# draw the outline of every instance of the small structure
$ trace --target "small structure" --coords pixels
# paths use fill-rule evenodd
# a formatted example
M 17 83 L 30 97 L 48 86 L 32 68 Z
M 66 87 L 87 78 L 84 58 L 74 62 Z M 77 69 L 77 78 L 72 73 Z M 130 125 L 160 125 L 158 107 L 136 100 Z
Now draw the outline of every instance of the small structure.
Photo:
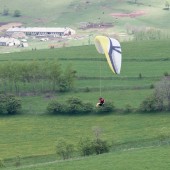
M 6 32 L 6 34 L 11 36 L 14 33 L 23 33 L 27 36 L 31 36 L 46 37 L 44 36 L 49 37 L 54 37 L 63 36 L 67 36 L 75 34 L 75 31 L 72 29 L 67 27 L 63 28 L 59 28 L 47 27 L 16 27 L 12 28 L 9 28 Z
M 0 46 L 16 46 L 20 45 L 20 41 L 19 40 L 14 38 L 0 37 Z

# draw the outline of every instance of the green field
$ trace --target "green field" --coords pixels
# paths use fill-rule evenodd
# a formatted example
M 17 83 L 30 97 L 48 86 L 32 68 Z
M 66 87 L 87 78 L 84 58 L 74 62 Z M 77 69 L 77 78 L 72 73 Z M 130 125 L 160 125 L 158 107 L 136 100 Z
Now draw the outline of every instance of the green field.
M 68 170 L 79 170 L 89 169 L 98 170 L 111 170 L 116 169 L 123 170 L 127 169 L 140 170 L 148 169 L 146 170 L 153 170 L 168 169 L 169 167 L 169 146 L 163 146 L 165 147 L 145 148 L 141 148 L 112 153 L 110 154 L 105 154 L 98 156 L 93 156 L 65 161 L 54 161 L 47 164 L 44 163 L 33 166 L 26 166 L 20 169 L 31 170 L 44 170 L 48 169 L 53 170 L 57 169 Z
M 1 159 L 7 167 L 1 169 L 17 169 L 15 165 L 17 157 L 21 156 L 21 165 L 17 168 L 26 169 L 57 169 L 90 169 L 98 170 L 109 169 L 137 169 L 167 169 L 169 153 L 170 123 L 169 112 L 145 114 L 141 113 L 133 113 L 125 114 L 117 112 L 107 115 L 69 116 L 55 116 L 45 114 L 47 106 L 51 99 L 55 98 L 62 102 L 72 96 L 77 97 L 84 101 L 89 101 L 95 105 L 100 95 L 101 95 L 108 101 L 112 101 L 116 107 L 122 109 L 128 104 L 137 109 L 142 101 L 153 92 L 151 85 L 155 85 L 164 75 L 165 72 L 169 73 L 170 58 L 168 53 L 170 40 L 163 41 L 152 41 L 126 42 L 122 43 L 123 59 L 122 71 L 120 75 L 114 75 L 109 68 L 103 55 L 99 55 L 96 51 L 94 45 L 45 50 L 27 51 L 18 53 L 0 54 L 0 66 L 8 62 L 19 63 L 36 61 L 42 63 L 47 60 L 53 60 L 57 59 L 64 69 L 70 63 L 77 72 L 77 78 L 73 91 L 66 93 L 61 93 L 57 92 L 49 95 L 45 93 L 31 95 L 30 89 L 23 89 L 26 95 L 21 97 L 22 101 L 22 115 L 11 116 L 0 116 L 0 147 Z M 97 156 L 82 157 L 77 153 L 72 160 L 65 161 L 61 161 L 56 154 L 56 142 L 61 137 L 77 145 L 81 137 L 94 137 L 93 130 L 96 127 L 102 129 L 102 138 L 107 140 L 112 146 L 111 153 Z M 100 64 L 101 66 L 102 74 L 100 74 Z M 138 78 L 140 73 L 143 78 Z M 91 91 L 85 91 L 86 87 Z M 100 93 L 100 82 L 101 84 L 101 94 Z M 155 160 L 156 164 L 152 165 Z M 22 83 L 19 88 L 22 88 Z M 0 89 L 3 89 L 1 85 Z
M 42 80 L 35 83 L 25 83 L 18 81 L 19 93 L 17 92 L 22 101 L 22 114 L 10 116 L 0 116 L 0 169 L 5 170 L 16 170 L 20 169 L 27 170 L 83 170 L 87 169 L 92 170 L 167 170 L 170 165 L 169 161 L 170 153 L 169 149 L 170 139 L 170 112 L 150 113 L 151 114 L 137 112 L 129 113 L 123 113 L 121 110 L 126 108 L 127 105 L 131 106 L 134 110 L 138 108 L 142 101 L 154 92 L 154 87 L 166 74 L 170 75 L 170 59 L 169 50 L 170 44 L 169 33 L 170 22 L 168 22 L 170 15 L 169 10 L 162 10 L 165 6 L 165 2 L 161 0 L 142 0 L 138 0 L 136 5 L 134 0 L 125 1 L 111 0 L 104 0 L 100 1 L 92 0 L 86 1 L 64 0 L 60 1 L 48 0 L 31 0 L 27 1 L 19 0 L 1 0 L 0 4 L 0 21 L 6 23 L 20 22 L 23 26 L 52 27 L 69 27 L 76 30 L 76 36 L 62 42 L 52 41 L 42 42 L 37 39 L 28 39 L 29 47 L 24 49 L 13 47 L 0 47 L 0 69 L 9 63 L 15 64 L 30 63 L 35 62 L 44 65 L 46 61 L 59 61 L 63 70 L 70 65 L 78 73 L 72 91 L 64 93 L 56 91 L 50 91 L 50 86 L 46 80 Z M 98 115 L 93 113 L 89 115 L 69 116 L 62 116 L 48 115 L 46 109 L 48 104 L 52 99 L 56 99 L 60 102 L 64 102 L 70 97 L 79 97 L 82 101 L 91 103 L 95 106 L 100 96 L 104 97 L 108 101 L 113 102 L 116 108 L 115 112 L 105 115 Z M 96 50 L 94 44 L 94 39 L 95 35 L 108 35 L 112 37 L 116 36 L 121 42 L 123 60 L 121 74 L 117 75 L 113 74 L 108 66 L 104 55 L 100 55 Z M 82 157 L 78 151 L 78 145 L 80 138 L 85 137 L 94 138 L 94 129 L 97 128 L 101 130 L 101 138 L 108 141 L 111 147 L 111 151 L 106 154 L 94 155 L 87 157 Z M 61 137 L 75 145 L 76 151 L 72 159 L 66 160 L 62 160 L 56 153 L 56 146 L 57 142 Z M 128 28 L 134 29 L 139 31 L 147 29 L 152 31 L 157 29 L 161 31 L 160 37 L 146 41 L 130 41 L 134 35 L 133 33 L 128 33 Z M 10 81 L 4 82 L 0 76 L 0 93 L 8 92 L 16 94 L 14 82 Z M 93 28 L 85 30 L 80 29 L 83 23 L 90 23 L 112 23 L 114 27 L 106 28 Z M 116 16 L 111 16 L 115 14 L 132 14 L 135 13 L 140 14 L 133 17 L 128 16 L 124 17 Z M 63 42 L 66 42 L 66 47 L 62 48 L 48 49 L 51 44 L 63 47 Z M 13 17 L 15 9 L 21 12 L 21 17 Z M 2 16 L 4 8 L 9 10 L 9 16 Z M 44 91 L 39 90 L 43 83 Z M 18 157 L 20 157 L 19 165 L 17 165 Z M 33 85 L 36 91 L 33 93 Z M 122 32 L 126 36 L 121 36 Z
M 26 170 L 30 168 L 22 168 L 22 166 L 29 166 L 33 164 L 38 167 L 38 163 L 42 163 L 40 170 L 43 166 L 45 170 L 47 168 L 54 168 L 59 166 L 61 168 L 70 169 L 74 168 L 78 169 L 77 166 L 81 168 L 92 167 L 98 167 L 97 160 L 102 158 L 103 162 L 108 159 L 108 164 L 103 167 L 99 167 L 102 169 L 106 166 L 110 169 L 118 162 L 116 166 L 121 169 L 127 166 L 131 167 L 134 158 L 139 159 L 137 162 L 134 160 L 133 166 L 142 169 L 143 165 L 139 167 L 138 161 L 148 162 L 148 166 L 151 166 L 150 169 L 154 169 L 151 162 L 157 159 L 163 160 L 158 166 L 168 166 L 165 163 L 168 158 L 169 151 L 163 147 L 157 147 L 160 146 L 169 145 L 169 136 L 170 122 L 169 114 L 163 113 L 162 114 L 152 115 L 135 114 L 125 115 L 96 116 L 64 117 L 60 116 L 56 117 L 30 115 L 1 118 L 1 139 L 0 143 L 1 149 L 1 155 L 6 161 L 7 167 L 15 167 L 15 159 L 8 159 L 17 157 L 18 155 L 21 156 L 21 168 Z M 72 161 L 53 164 L 48 163 L 49 162 L 53 161 L 57 162 L 58 157 L 55 154 L 56 148 L 55 148 L 57 140 L 61 136 L 68 140 L 77 144 L 81 137 L 89 136 L 93 137 L 93 129 L 94 127 L 102 128 L 102 138 L 107 139 L 110 143 L 114 142 L 117 146 L 117 150 L 112 153 L 94 157 L 87 158 L 80 158 L 80 161 L 74 161 L 78 157 L 75 157 Z M 93 163 L 85 165 L 84 161 L 88 163 L 89 158 L 93 160 Z M 164 156 L 159 155 L 160 153 L 165 154 Z M 154 157 L 150 156 L 155 153 Z M 45 165 L 46 161 L 49 166 Z M 122 164 L 125 160 L 126 164 Z M 73 165 L 69 167 L 71 162 Z M 126 153 L 122 151 L 127 150 Z M 113 162 L 110 160 L 114 159 Z
M 49 61 L 58 60 L 64 69 L 70 64 L 77 72 L 77 78 L 78 78 L 75 82 L 75 91 L 85 90 L 87 88 L 93 91 L 99 92 L 101 87 L 104 91 L 113 90 L 113 98 L 121 90 L 125 90 L 123 94 L 129 93 L 128 90 L 130 90 L 132 94 L 134 90 L 138 89 L 145 91 L 150 89 L 150 87 L 160 80 L 164 74 L 169 72 L 170 57 L 168 52 L 169 48 L 170 40 L 162 40 L 160 41 L 153 41 L 127 42 L 122 43 L 123 59 L 122 66 L 122 70 L 120 75 L 114 75 L 110 70 L 107 63 L 104 55 L 98 54 L 94 46 L 94 45 L 87 46 L 69 47 L 60 49 L 42 50 L 11 53 L 7 54 L 1 54 L 0 57 L 1 65 L 3 65 L 10 61 L 12 63 L 32 62 L 35 61 L 40 64 Z M 42 82 L 38 82 L 36 85 L 37 89 L 41 86 Z M 23 86 L 21 83 L 20 88 L 23 93 L 24 91 Z M 25 93 L 26 92 L 30 92 L 25 87 Z M 0 88 L 2 90 L 3 86 L 2 84 Z M 134 99 L 129 102 L 133 103 Z M 10 86 L 10 82 L 7 86 Z M 27 85 L 29 88 L 30 84 Z M 88 96 L 88 94 L 85 95 Z

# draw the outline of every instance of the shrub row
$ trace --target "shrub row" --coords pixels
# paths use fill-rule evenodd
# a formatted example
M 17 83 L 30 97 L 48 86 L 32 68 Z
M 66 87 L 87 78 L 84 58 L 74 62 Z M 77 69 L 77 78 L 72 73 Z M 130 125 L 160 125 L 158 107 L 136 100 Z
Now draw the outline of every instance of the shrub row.
M 78 151 L 81 156 L 86 156 L 93 155 L 97 154 L 95 155 L 106 153 L 110 151 L 110 146 L 107 141 L 100 138 L 95 139 L 85 138 L 84 139 L 82 138 L 76 146 L 73 144 L 62 138 L 57 141 L 56 149 L 56 153 L 63 159 L 68 159 L 73 157 L 74 153 Z
M 169 105 L 165 105 L 162 99 L 153 94 L 152 95 L 143 100 L 137 109 L 132 107 L 131 105 L 127 104 L 124 108 L 120 110 L 116 109 L 113 103 L 108 101 L 101 107 L 94 107 L 94 105 L 92 103 L 88 102 L 83 102 L 78 98 L 70 98 L 63 103 L 60 103 L 60 102 L 56 100 L 52 100 L 48 105 L 47 107 L 47 111 L 49 114 L 62 115 L 74 115 L 91 114 L 91 113 L 95 114 L 95 113 L 99 114 L 108 113 L 112 113 L 116 111 L 123 113 L 142 112 L 142 113 L 149 112 L 154 112 L 169 111 L 170 109 Z
M 53 114 L 63 114 L 61 115 L 69 114 L 74 115 L 81 114 L 98 113 L 107 113 L 112 112 L 116 109 L 115 108 L 112 102 L 108 102 L 103 105 L 105 106 L 99 107 L 94 107 L 94 105 L 92 103 L 88 102 L 84 102 L 79 99 L 80 98 L 71 97 L 63 103 L 58 102 L 60 101 L 54 100 L 53 100 L 48 104 L 47 109 L 48 113 Z

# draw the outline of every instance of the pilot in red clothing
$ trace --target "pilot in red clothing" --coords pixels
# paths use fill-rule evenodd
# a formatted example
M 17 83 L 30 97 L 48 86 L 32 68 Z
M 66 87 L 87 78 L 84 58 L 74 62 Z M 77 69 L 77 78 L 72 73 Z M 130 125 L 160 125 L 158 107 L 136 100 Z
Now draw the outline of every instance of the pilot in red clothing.
M 105 102 L 104 98 L 100 97 L 99 100 L 99 104 L 98 102 L 96 106 L 102 106 Z

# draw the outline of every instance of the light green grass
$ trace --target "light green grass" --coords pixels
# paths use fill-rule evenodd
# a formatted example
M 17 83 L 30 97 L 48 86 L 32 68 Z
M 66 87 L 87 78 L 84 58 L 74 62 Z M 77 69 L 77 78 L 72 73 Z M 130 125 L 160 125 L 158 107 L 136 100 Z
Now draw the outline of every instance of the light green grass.
M 113 153 L 105 154 L 97 156 L 92 156 L 81 159 L 75 159 L 66 161 L 58 162 L 53 162 L 46 165 L 45 163 L 40 164 L 29 168 L 29 166 L 21 169 L 26 170 L 44 170 L 48 169 L 53 170 L 59 169 L 57 170 L 82 170 L 86 169 L 101 170 L 114 170 L 112 169 L 121 170 L 129 169 L 134 170 L 153 170 L 168 169 L 170 165 L 169 160 L 170 153 L 168 150 L 170 149 L 168 145 L 164 147 L 148 148 L 133 149 L 128 151 L 124 151 Z
M 39 96 L 28 96 L 22 97 L 22 103 L 23 109 L 26 114 L 41 114 L 45 112 L 46 112 L 46 108 L 51 99 L 55 99 L 61 102 L 65 102 L 67 98 L 74 97 L 80 98 L 83 101 L 87 102 L 91 102 L 95 106 L 98 101 L 98 99 L 100 96 L 101 95 L 107 100 L 105 101 L 109 101 L 113 102 L 116 108 L 123 108 L 128 104 L 135 108 L 138 108 L 141 102 L 148 96 L 152 93 L 152 90 L 148 89 L 138 90 L 139 89 L 133 90 L 115 90 L 102 91 L 100 95 L 100 90 L 97 90 L 93 92 L 73 92 L 62 94 L 59 93 L 59 94 L 54 95 L 46 94 Z
M 112 101 L 117 108 L 122 109 L 128 104 L 137 109 L 142 101 L 154 91 L 148 87 L 151 84 L 155 84 L 163 75 L 165 71 L 169 72 L 169 58 L 167 41 L 165 43 L 157 41 L 147 41 L 146 43 L 140 42 L 135 46 L 136 42 L 126 43 L 122 43 L 123 55 L 123 62 L 121 75 L 114 75 L 110 70 L 103 55 L 98 54 L 94 46 L 74 47 L 50 50 L 41 50 L 18 53 L 13 53 L 0 55 L 1 65 L 9 60 L 16 62 L 30 62 L 30 60 L 36 59 L 40 61 L 48 59 L 58 59 L 64 68 L 70 63 L 76 71 L 79 77 L 86 77 L 87 79 L 80 80 L 76 80 L 74 91 L 67 93 L 43 94 L 36 96 L 28 96 L 22 97 L 23 115 L 0 117 L 0 148 L 1 158 L 6 160 L 10 165 L 19 154 L 25 162 L 23 165 L 28 165 L 40 162 L 44 162 L 46 158 L 50 161 L 54 160 L 56 150 L 55 146 L 58 139 L 62 137 L 76 145 L 81 137 L 93 136 L 93 129 L 97 127 L 103 130 L 102 138 L 106 139 L 109 143 L 113 143 L 121 145 L 126 144 L 130 147 L 135 145 L 144 146 L 147 141 L 151 142 L 164 140 L 169 138 L 170 122 L 169 112 L 165 113 L 149 114 L 144 114 L 140 113 L 136 114 L 121 114 L 117 112 L 109 115 L 71 116 L 53 116 L 44 114 L 47 106 L 51 99 L 55 98 L 59 101 L 63 102 L 70 97 L 77 97 L 84 101 L 90 102 L 95 105 L 98 101 L 98 97 L 101 95 L 108 101 Z M 87 87 L 99 88 L 95 91 L 85 92 L 79 92 L 78 89 Z M 134 150 L 134 157 L 138 156 L 140 161 L 147 150 L 142 149 L 140 153 Z M 69 162 L 56 163 L 62 169 L 66 169 L 70 166 Z M 102 79 L 101 84 L 105 89 L 100 92 L 100 78 L 99 69 L 102 62 Z M 120 152 L 118 152 L 106 155 L 110 158 L 114 157 L 115 161 Z M 88 164 L 81 166 L 72 160 L 74 170 L 79 166 L 87 168 Z M 55 169 L 56 164 L 42 167 L 45 169 Z M 132 161 L 131 152 L 128 151 L 126 157 L 128 157 L 130 162 Z M 124 169 L 124 164 L 117 164 L 117 169 Z M 117 162 L 124 160 L 124 151 Z M 101 154 L 101 157 L 94 157 L 93 159 L 101 159 L 105 161 Z M 152 154 L 154 149 L 149 150 L 147 154 Z M 125 164 L 127 167 L 131 167 L 127 160 Z M 155 152 L 161 153 L 165 149 L 161 149 Z M 96 81 L 87 77 L 96 77 Z M 94 164 L 90 165 L 93 168 L 97 163 L 93 161 Z M 113 164 L 110 163 L 107 168 L 111 168 Z M 144 77 L 139 79 L 139 73 Z M 114 88 L 111 91 L 106 88 Z M 157 159 L 163 159 L 160 155 Z M 159 163 L 159 166 L 166 166 Z M 135 45 L 133 53 L 131 51 Z M 134 166 L 138 167 L 137 162 Z M 122 87 L 127 89 L 121 90 Z M 26 160 L 29 156 L 30 160 Z
M 0 149 L 1 159 L 7 160 L 11 166 L 4 169 L 13 169 L 15 159 L 8 158 L 15 158 L 20 155 L 24 164 L 29 165 L 40 162 L 47 162 L 56 159 L 50 158 L 56 151 L 56 141 L 60 136 L 76 144 L 81 136 L 93 136 L 93 132 L 94 127 L 98 127 L 102 129 L 102 137 L 111 143 L 143 146 L 146 141 L 160 141 L 169 138 L 170 124 L 169 112 L 165 113 L 149 114 L 131 114 L 125 115 L 118 113 L 114 113 L 110 115 L 98 115 L 70 117 L 66 116 L 51 116 L 43 114 L 50 99 L 44 95 L 22 97 L 24 114 L 10 117 L 0 117 Z M 126 32 L 126 25 L 137 26 L 144 26 L 165 29 L 169 29 L 170 24 L 169 19 L 170 15 L 169 11 L 162 10 L 165 4 L 161 0 L 153 1 L 142 1 L 143 5 L 130 4 L 125 1 L 112 0 L 99 2 L 92 0 L 89 4 L 82 1 L 67 0 L 62 1 L 44 0 L 30 0 L 26 2 L 22 0 L 2 0 L 0 8 L 1 12 L 5 7 L 9 8 L 10 15 L 6 17 L 0 16 L 1 22 L 22 22 L 26 26 L 53 26 L 57 27 L 64 26 L 68 26 L 75 29 L 78 33 L 83 31 L 77 29 L 81 21 L 98 22 L 102 21 L 114 23 L 114 29 L 103 30 L 95 29 L 82 32 L 85 34 L 93 33 L 93 37 L 97 34 L 107 33 L 112 34 L 122 32 Z M 99 90 L 87 92 L 73 92 L 62 94 L 53 94 L 52 97 L 56 97 L 59 101 L 63 102 L 70 96 L 78 97 L 84 101 L 89 101 L 95 105 L 100 95 L 104 96 L 106 100 L 113 101 L 117 108 L 124 108 L 127 103 L 136 108 L 137 108 L 143 99 L 152 93 L 153 90 L 148 88 L 138 88 L 139 85 L 143 87 L 154 84 L 163 76 L 164 72 L 169 72 L 169 64 L 170 60 L 169 53 L 170 40 L 161 41 L 121 42 L 123 58 L 122 71 L 120 76 L 113 75 L 109 69 L 106 62 L 102 68 L 102 76 L 109 78 L 113 76 L 114 78 L 110 80 L 102 80 L 102 87 L 113 87 L 113 90 L 103 90 L 101 95 Z M 141 149 L 124 151 L 118 151 L 98 156 L 90 157 L 76 161 L 59 162 L 59 163 L 23 169 L 65 169 L 69 170 L 74 169 L 91 169 L 95 170 L 116 169 L 120 170 L 131 169 L 140 170 L 147 169 L 152 170 L 169 169 L 169 146 Z M 42 60 L 47 59 L 59 59 L 64 68 L 70 62 L 77 71 L 78 76 L 83 77 L 100 77 L 99 72 L 99 64 L 105 62 L 90 60 L 105 57 L 98 54 L 93 44 L 89 46 L 66 48 L 50 50 L 43 50 L 31 51 L 31 47 L 46 48 L 48 42 L 42 45 L 40 41 L 32 44 L 26 51 L 0 55 L 1 64 L 6 60 L 17 61 L 21 62 L 36 59 Z M 111 13 L 118 12 L 129 13 L 140 10 L 145 11 L 145 15 L 134 18 L 119 18 L 117 23 L 115 23 L 115 18 L 110 16 Z M 86 80 L 76 81 L 76 88 L 99 87 L 99 79 L 95 80 Z M 21 11 L 22 17 L 16 18 L 11 16 L 16 9 Z M 5 49 L 0 48 L 1 51 L 6 52 L 16 51 L 19 49 L 11 48 Z M 129 87 L 125 90 L 116 89 L 117 86 Z M 144 78 L 139 80 L 137 78 L 141 73 Z M 38 162 L 33 155 L 38 155 Z
M 102 129 L 102 138 L 106 139 L 110 142 L 113 142 L 118 144 L 123 143 L 130 143 L 132 142 L 139 143 L 146 140 L 152 140 L 156 138 L 161 139 L 162 134 L 165 138 L 169 137 L 170 122 L 170 118 L 168 114 L 162 113 L 163 114 L 151 115 L 136 114 L 124 115 L 118 115 L 88 116 L 76 116 L 78 117 L 70 116 L 39 116 L 27 115 L 1 118 L 0 123 L 0 133 L 1 131 L 0 147 L 1 157 L 2 159 L 11 157 L 15 157 L 21 154 L 21 157 L 37 155 L 43 155 L 54 154 L 56 150 L 55 146 L 58 138 L 62 137 L 72 142 L 76 145 L 81 137 L 93 136 L 93 128 L 97 127 Z

